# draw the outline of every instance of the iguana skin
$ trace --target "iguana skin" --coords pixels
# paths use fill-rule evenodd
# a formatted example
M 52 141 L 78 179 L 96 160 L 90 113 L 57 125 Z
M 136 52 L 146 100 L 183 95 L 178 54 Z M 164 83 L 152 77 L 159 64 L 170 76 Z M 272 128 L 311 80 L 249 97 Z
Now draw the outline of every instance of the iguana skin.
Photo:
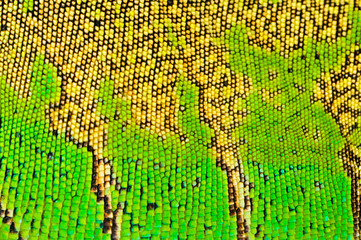
M 361 132 L 359 125 L 361 109 L 360 95 L 361 56 L 360 52 L 361 20 L 361 2 L 354 0 L 335 1 L 239 0 L 181 1 L 39 1 L 4 1 L 0 7 L 1 21 L 0 44 L 0 199 L 0 239 L 214 239 L 360 239 L 360 184 Z

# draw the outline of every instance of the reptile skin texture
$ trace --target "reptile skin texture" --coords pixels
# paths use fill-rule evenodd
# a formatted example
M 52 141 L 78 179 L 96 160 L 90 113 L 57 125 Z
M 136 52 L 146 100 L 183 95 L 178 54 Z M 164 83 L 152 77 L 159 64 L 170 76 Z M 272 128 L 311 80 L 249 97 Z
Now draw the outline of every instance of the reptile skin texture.
M 297 240 L 306 239 L 337 240 L 361 239 L 361 0 L 1 0 L 0 8 L 0 240 L 91 239 L 109 240 L 126 239 L 177 239 Z

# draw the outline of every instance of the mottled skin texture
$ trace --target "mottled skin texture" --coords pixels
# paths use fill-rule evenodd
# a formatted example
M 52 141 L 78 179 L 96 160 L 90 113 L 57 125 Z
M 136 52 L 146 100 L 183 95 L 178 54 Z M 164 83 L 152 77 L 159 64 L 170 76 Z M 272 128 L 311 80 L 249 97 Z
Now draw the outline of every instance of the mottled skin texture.
M 352 203 L 354 211 L 355 236 L 359 237 L 360 231 L 360 175 L 360 159 L 361 155 L 360 148 L 360 137 L 361 95 L 361 57 L 359 45 L 356 45 L 352 51 L 346 57 L 346 61 L 337 69 L 333 69 L 328 72 L 322 74 L 321 78 L 317 82 L 317 86 L 315 89 L 315 100 L 320 100 L 324 105 L 327 112 L 330 112 L 340 126 L 341 133 L 347 140 L 347 144 L 342 152 L 340 152 L 340 156 L 343 160 L 345 169 L 347 173 L 352 179 Z
M 55 23 L 62 24 L 65 28 L 58 28 L 51 32 L 35 18 L 47 6 L 34 1 L 33 14 L 28 15 L 23 27 L 29 25 L 30 30 L 39 26 L 39 32 L 33 31 L 38 54 L 44 54 L 46 59 L 57 67 L 62 89 L 60 100 L 50 107 L 51 130 L 59 134 L 65 133 L 68 140 L 72 141 L 76 144 L 85 145 L 94 155 L 94 168 L 93 189 L 98 195 L 98 199 L 107 201 L 106 217 L 110 222 L 105 223 L 106 231 L 110 231 L 112 224 L 112 218 L 109 187 L 111 180 L 110 162 L 103 156 L 102 149 L 106 141 L 107 122 L 111 121 L 117 115 L 97 115 L 96 110 L 101 102 L 96 96 L 101 83 L 111 80 L 114 85 L 113 98 L 122 98 L 132 102 L 132 116 L 142 128 L 148 128 L 161 136 L 170 131 L 177 133 L 183 142 L 187 139 L 177 127 L 177 115 L 180 107 L 175 98 L 175 83 L 181 75 L 201 87 L 200 119 L 209 124 L 216 132 L 213 149 L 217 152 L 219 164 L 229 173 L 230 210 L 232 215 L 236 214 L 240 218 L 239 233 L 244 236 L 244 221 L 240 204 L 245 205 L 241 192 L 245 187 L 240 181 L 240 173 L 239 158 L 235 155 L 236 149 L 232 150 L 232 144 L 236 139 L 229 139 L 226 127 L 231 129 L 233 120 L 237 122 L 237 117 L 233 112 L 225 113 L 219 105 L 231 96 L 231 107 L 240 96 L 246 94 L 250 86 L 249 80 L 244 86 L 243 76 L 230 72 L 227 56 L 227 48 L 211 41 L 225 35 L 226 24 L 221 18 L 235 13 L 227 11 L 228 5 L 220 2 L 207 3 L 193 2 L 175 2 L 170 5 L 166 2 L 153 2 L 148 5 L 153 24 L 143 23 L 144 14 L 137 10 L 141 7 L 130 2 L 122 2 L 115 8 L 109 3 L 96 4 L 97 8 L 104 6 L 108 11 L 98 13 L 95 17 L 90 15 L 96 12 L 92 4 L 69 4 L 61 1 L 50 3 L 53 7 L 60 6 L 60 12 L 50 13 L 49 26 Z M 229 90 L 226 86 L 213 96 L 206 92 L 224 82 L 230 80 Z M 26 96 L 28 90 L 25 83 L 11 82 L 26 87 L 19 92 Z M 238 9 L 238 3 L 231 3 L 232 8 Z M 224 7 L 224 11 L 219 15 L 219 7 Z M 85 14 L 85 21 L 78 19 Z M 116 18 L 110 18 L 110 14 L 116 14 Z M 32 67 L 30 62 L 25 68 Z M 210 17 L 204 19 L 204 14 Z M 99 21 L 96 27 L 94 21 Z M 235 91 L 231 88 L 237 85 Z
M 242 142 L 236 130 L 250 112 L 239 103 L 249 96 L 253 88 L 253 79 L 244 72 L 232 70 L 230 56 L 234 56 L 226 39 L 231 28 L 236 25 L 244 27 L 250 46 L 289 59 L 292 52 L 303 48 L 307 39 L 316 42 L 326 41 L 331 44 L 346 36 L 352 25 L 349 13 L 350 9 L 358 9 L 361 5 L 358 1 L 233 1 L 142 1 L 136 4 L 131 1 L 69 2 L 59 0 L 41 2 L 34 0 L 32 10 L 21 5 L 7 2 L 2 8 L 2 20 L 1 45 L 2 50 L 0 72 L 7 76 L 6 81 L 23 99 L 32 96 L 29 81 L 36 56 L 45 56 L 45 63 L 51 63 L 57 70 L 57 76 L 61 89 L 60 96 L 50 103 L 44 114 L 49 118 L 49 130 L 80 147 L 86 147 L 93 157 L 92 191 L 96 193 L 98 201 L 104 201 L 104 233 L 111 233 L 113 239 L 117 239 L 121 228 L 119 218 L 123 205 L 112 206 L 112 194 L 111 187 L 116 185 L 116 175 L 112 170 L 112 162 L 105 152 L 108 142 L 108 123 L 118 120 L 122 112 L 122 102 L 130 103 L 131 117 L 121 122 L 125 128 L 132 121 L 142 129 L 146 129 L 162 138 L 174 134 L 184 143 L 188 137 L 179 126 L 179 112 L 183 110 L 177 92 L 177 85 L 180 78 L 185 78 L 199 88 L 199 119 L 215 132 L 209 148 L 215 152 L 218 166 L 227 173 L 229 205 L 229 214 L 237 217 L 237 238 L 244 239 L 251 237 L 250 228 L 251 203 L 249 195 L 250 187 L 243 168 L 244 159 L 239 154 Z M 348 139 L 357 130 L 360 110 L 359 94 L 360 64 L 358 45 L 346 56 L 340 68 L 322 72 L 315 90 L 314 101 L 324 102 L 325 110 L 331 114 L 339 125 L 342 135 L 349 142 L 340 154 L 348 174 L 353 180 L 353 209 L 359 209 L 359 164 L 360 152 L 355 135 Z M 279 93 L 263 89 L 262 96 L 266 99 L 272 98 Z M 359 213 L 354 211 L 355 233 L 359 231 Z M 12 209 L 1 209 L 4 217 L 10 222 Z M 278 73 L 270 71 L 269 80 L 276 78 Z M 29 36 L 23 35 L 24 31 L 29 32 Z M 107 96 L 112 96 L 108 102 Z

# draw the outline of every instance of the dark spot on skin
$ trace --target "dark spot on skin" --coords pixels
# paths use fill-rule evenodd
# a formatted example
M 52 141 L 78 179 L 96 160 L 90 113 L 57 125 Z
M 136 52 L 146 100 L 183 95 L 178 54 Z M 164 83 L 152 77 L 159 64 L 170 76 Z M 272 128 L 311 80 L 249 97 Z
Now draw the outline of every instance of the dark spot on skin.
M 212 226 L 208 226 L 210 227 L 206 226 L 206 224 L 204 224 L 205 231 L 206 230 L 211 230 L 212 228 Z
M 54 155 L 51 151 L 48 155 L 48 160 L 52 160 Z
M 58 131 L 56 130 L 55 129 L 53 135 L 56 137 L 58 137 Z
M 34 228 L 34 222 L 35 222 L 34 218 L 31 222 L 31 228 Z
M 94 23 L 94 25 L 100 27 L 101 25 L 101 24 L 100 20 L 95 20 Z
M 9 168 L 6 168 L 4 179 L 5 179 L 9 176 L 10 170 Z
M 147 210 L 152 210 L 158 208 L 158 205 L 155 203 L 148 203 L 147 206 Z
M 126 200 L 124 203 L 123 214 L 127 214 L 127 206 L 128 204 Z
M 142 185 L 141 184 L 140 191 L 140 195 L 141 199 L 144 193 L 144 190 Z
M 5 223 L 7 223 L 11 221 L 11 218 L 7 216 L 4 217 L 2 222 Z
M 10 226 L 10 233 L 17 233 L 17 230 L 16 230 L 14 222 L 12 222 Z
M 269 181 L 270 177 L 267 175 L 265 175 L 264 178 L 265 182 Z
M 259 236 L 261 232 L 261 225 L 259 225 L 261 224 L 257 225 L 257 231 L 255 235 L 256 237 L 260 237 Z

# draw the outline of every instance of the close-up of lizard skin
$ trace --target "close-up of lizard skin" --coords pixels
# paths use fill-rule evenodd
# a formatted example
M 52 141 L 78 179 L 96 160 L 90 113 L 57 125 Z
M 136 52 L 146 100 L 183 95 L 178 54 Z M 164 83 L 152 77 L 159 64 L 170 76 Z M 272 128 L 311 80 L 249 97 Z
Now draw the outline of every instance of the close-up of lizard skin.
M 125 0 L 1 0 L 0 8 L 0 240 L 71 239 L 277 239 L 361 239 L 361 0 Z

